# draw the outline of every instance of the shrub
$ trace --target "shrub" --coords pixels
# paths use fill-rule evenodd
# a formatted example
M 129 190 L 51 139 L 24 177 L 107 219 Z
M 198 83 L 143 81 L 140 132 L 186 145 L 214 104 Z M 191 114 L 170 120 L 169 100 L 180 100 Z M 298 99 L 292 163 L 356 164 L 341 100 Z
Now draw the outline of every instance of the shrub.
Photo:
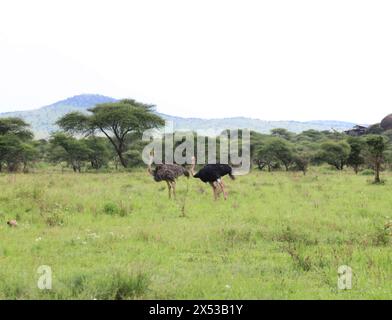
M 145 273 L 138 273 L 134 275 L 117 271 L 110 276 L 106 275 L 98 284 L 98 290 L 96 296 L 97 299 L 105 299 L 103 300 L 111 299 L 120 300 L 131 299 L 135 298 L 140 297 L 147 292 L 149 285 L 150 281 L 148 277 Z
M 389 244 L 390 242 L 390 238 L 391 236 L 389 228 L 385 227 L 377 227 L 375 231 L 372 236 L 372 241 L 373 245 L 378 246 L 385 246 Z
M 118 206 L 114 203 L 106 203 L 103 208 L 103 210 L 105 214 L 114 215 L 119 213 L 119 210 Z
M 372 176 L 376 173 L 373 172 L 375 171 L 371 169 L 364 169 L 366 170 L 362 170 L 360 173 L 361 175 L 368 176 Z
M 129 213 L 130 209 L 124 202 L 121 202 L 119 206 L 115 203 L 109 202 L 110 203 L 106 203 L 103 208 L 103 212 L 106 214 L 113 215 L 118 215 L 122 217 L 126 216 Z

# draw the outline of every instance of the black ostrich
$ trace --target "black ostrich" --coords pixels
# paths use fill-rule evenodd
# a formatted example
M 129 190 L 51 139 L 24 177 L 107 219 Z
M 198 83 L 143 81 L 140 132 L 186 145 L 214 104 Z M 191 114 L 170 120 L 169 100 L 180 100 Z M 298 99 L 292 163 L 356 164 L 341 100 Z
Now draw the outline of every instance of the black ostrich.
M 190 175 L 187 169 L 179 165 L 175 164 L 156 164 L 154 169 L 150 168 L 153 162 L 153 156 L 150 156 L 150 160 L 148 166 L 148 171 L 153 177 L 156 182 L 166 181 L 168 187 L 169 197 L 170 199 L 173 192 L 174 199 L 176 197 L 176 193 L 175 189 L 176 185 L 176 179 L 182 175 L 183 175 L 189 178 Z
M 196 173 L 194 173 L 194 170 L 196 162 L 195 158 L 193 156 L 192 161 L 191 173 L 193 177 L 198 178 L 203 182 L 208 183 L 212 186 L 213 190 L 214 199 L 216 200 L 218 196 L 218 187 L 219 185 L 224 195 L 224 199 L 227 200 L 227 193 L 225 190 L 224 184 L 222 180 L 222 177 L 228 174 L 233 181 L 235 178 L 232 173 L 232 169 L 229 165 L 225 164 L 208 164 L 206 165 Z

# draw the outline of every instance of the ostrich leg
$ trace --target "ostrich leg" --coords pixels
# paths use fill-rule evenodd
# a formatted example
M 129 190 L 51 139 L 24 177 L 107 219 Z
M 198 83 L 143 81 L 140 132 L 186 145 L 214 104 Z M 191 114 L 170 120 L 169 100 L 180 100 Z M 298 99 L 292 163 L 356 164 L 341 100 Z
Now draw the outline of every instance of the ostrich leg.
M 171 199 L 171 189 L 172 187 L 170 182 L 168 181 L 166 181 L 168 188 L 169 199 Z
M 174 198 L 175 200 L 176 198 L 176 188 L 175 190 L 176 186 L 176 182 L 174 181 L 173 181 L 170 183 L 171 185 Z
M 222 194 L 222 189 L 219 183 L 218 182 L 214 182 L 215 187 L 218 200 L 219 198 L 220 200 L 221 192 Z
M 227 200 L 227 192 L 225 190 L 223 180 L 219 179 L 217 181 L 221 188 L 224 195 L 224 199 Z
M 213 190 L 214 200 L 217 200 L 217 193 L 216 186 L 214 182 L 210 182 L 211 187 L 212 185 Z

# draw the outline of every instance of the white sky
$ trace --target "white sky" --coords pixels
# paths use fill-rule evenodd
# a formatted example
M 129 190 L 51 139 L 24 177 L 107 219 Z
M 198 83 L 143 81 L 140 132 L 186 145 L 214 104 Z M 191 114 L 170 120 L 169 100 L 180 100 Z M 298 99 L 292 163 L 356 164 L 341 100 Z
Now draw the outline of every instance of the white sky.
M 319 1 L 201 0 L 194 1 L 180 0 L 101 1 L 73 0 L 62 1 L 28 0 L 0 0 L 0 111 L 35 108 L 81 93 L 98 93 L 118 98 L 129 97 L 145 102 L 156 104 L 158 111 L 179 116 L 215 117 L 244 116 L 269 120 L 303 120 L 326 119 L 345 120 L 363 123 L 377 122 L 392 110 L 392 1 L 330 0 Z

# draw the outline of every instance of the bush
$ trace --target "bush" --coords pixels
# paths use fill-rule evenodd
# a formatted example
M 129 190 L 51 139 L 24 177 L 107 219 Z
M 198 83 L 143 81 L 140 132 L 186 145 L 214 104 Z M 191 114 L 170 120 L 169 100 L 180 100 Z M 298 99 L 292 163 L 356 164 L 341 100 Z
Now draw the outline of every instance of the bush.
M 120 205 L 114 204 L 116 203 L 108 202 L 110 203 L 106 203 L 103 208 L 103 212 L 106 214 L 113 215 L 118 215 L 122 217 L 126 216 L 130 211 L 131 209 L 122 202 L 121 201 Z
M 373 245 L 378 246 L 385 246 L 389 244 L 391 236 L 389 228 L 385 227 L 377 227 L 372 236 L 371 235 Z
M 69 276 L 61 281 L 63 285 L 58 287 L 54 291 L 57 297 L 63 298 L 93 299 L 106 300 L 122 300 L 140 298 L 147 293 L 149 286 L 150 280 L 147 274 L 142 272 L 127 271 L 118 269 L 90 273 L 80 273 Z
M 98 299 L 102 299 L 106 300 L 111 299 L 118 300 L 133 299 L 141 296 L 147 292 L 150 281 L 145 273 L 139 273 L 135 275 L 116 272 L 114 274 L 105 276 L 104 280 L 98 283 L 98 289 L 96 297 Z
M 117 205 L 114 203 L 106 203 L 104 206 L 103 210 L 105 214 L 114 215 L 119 213 L 119 209 Z
M 361 175 L 368 176 L 373 176 L 375 174 L 374 170 L 370 169 L 364 169 L 366 170 L 362 170 L 360 173 Z
M 46 224 L 51 227 L 58 226 L 62 226 L 65 222 L 64 214 L 61 212 L 57 210 L 55 210 L 51 213 L 46 213 L 44 219 Z

